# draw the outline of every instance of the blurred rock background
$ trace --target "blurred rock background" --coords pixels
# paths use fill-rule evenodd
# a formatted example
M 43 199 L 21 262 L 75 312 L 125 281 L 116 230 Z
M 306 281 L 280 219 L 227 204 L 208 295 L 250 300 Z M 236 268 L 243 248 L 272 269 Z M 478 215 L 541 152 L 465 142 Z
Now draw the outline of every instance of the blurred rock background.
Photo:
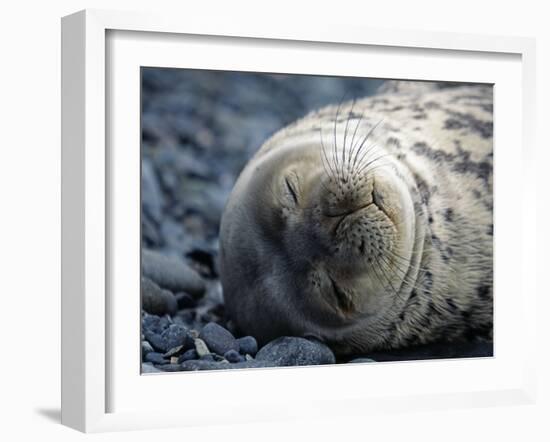
M 232 333 L 232 324 L 224 314 L 223 296 L 217 268 L 218 232 L 222 210 L 237 177 L 248 160 L 267 138 L 279 129 L 317 108 L 346 99 L 372 95 L 384 81 L 372 79 L 326 77 L 157 68 L 142 68 L 142 166 L 142 306 L 144 310 L 142 322 L 142 356 L 144 371 L 179 371 L 183 369 L 213 369 L 230 360 L 233 366 L 256 366 L 304 363 L 293 359 L 291 355 L 280 359 L 280 344 L 272 345 L 259 356 L 268 354 L 270 348 L 279 350 L 276 360 L 260 362 L 253 360 L 257 348 L 251 354 L 238 346 L 226 347 L 237 352 L 228 356 L 204 347 L 200 334 L 208 324 L 214 323 Z M 334 360 L 330 351 L 303 340 L 284 343 L 283 347 L 301 352 L 309 349 L 312 359 L 304 362 L 315 363 Z M 210 347 L 221 348 L 217 343 L 210 338 Z M 322 360 L 316 360 L 314 355 L 324 355 Z

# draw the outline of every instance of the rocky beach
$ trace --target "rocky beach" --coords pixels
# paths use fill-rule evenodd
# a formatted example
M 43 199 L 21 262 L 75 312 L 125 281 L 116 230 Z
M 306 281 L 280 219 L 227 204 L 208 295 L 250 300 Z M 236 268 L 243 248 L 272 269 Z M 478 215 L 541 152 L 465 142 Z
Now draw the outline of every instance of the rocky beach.
M 142 303 L 141 353 L 143 373 L 317 365 L 324 364 L 483 356 L 492 356 L 492 346 L 477 339 L 452 345 L 443 343 L 385 353 L 376 353 L 338 359 L 326 345 L 316 340 L 297 337 L 280 337 L 259 348 L 255 337 L 241 335 L 225 312 L 223 294 L 218 271 L 218 232 L 222 211 L 234 183 L 247 161 L 271 134 L 312 110 L 341 100 L 372 95 L 383 82 L 379 80 L 205 71 L 177 69 L 142 68 L 141 227 L 142 253 L 141 299 Z

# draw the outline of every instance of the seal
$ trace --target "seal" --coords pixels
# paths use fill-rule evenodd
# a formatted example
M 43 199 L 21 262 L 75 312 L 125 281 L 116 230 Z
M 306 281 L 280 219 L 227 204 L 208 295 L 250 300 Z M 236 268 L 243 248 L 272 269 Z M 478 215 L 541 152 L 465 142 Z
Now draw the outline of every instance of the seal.
M 266 141 L 243 169 L 224 208 L 220 229 L 220 273 L 227 311 L 239 330 L 265 342 L 284 335 L 312 336 L 327 343 L 339 355 L 425 344 L 438 340 L 452 341 L 469 336 L 492 336 L 493 312 L 492 86 L 486 85 L 454 85 L 446 88 L 444 83 L 387 82 L 378 95 L 322 108 L 287 126 Z

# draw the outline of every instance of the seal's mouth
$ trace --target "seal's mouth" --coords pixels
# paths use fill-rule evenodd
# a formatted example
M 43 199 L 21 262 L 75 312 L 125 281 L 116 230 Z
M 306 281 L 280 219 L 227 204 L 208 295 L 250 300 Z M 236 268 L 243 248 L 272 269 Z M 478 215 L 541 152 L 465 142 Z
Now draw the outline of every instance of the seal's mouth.
M 338 219 L 333 228 L 333 234 L 337 233 L 343 221 L 347 219 L 349 216 L 353 215 L 362 210 L 367 208 L 373 204 L 374 204 L 372 201 L 368 203 L 359 207 L 353 209 L 344 213 L 338 214 L 328 214 L 324 215 L 330 218 L 338 218 Z

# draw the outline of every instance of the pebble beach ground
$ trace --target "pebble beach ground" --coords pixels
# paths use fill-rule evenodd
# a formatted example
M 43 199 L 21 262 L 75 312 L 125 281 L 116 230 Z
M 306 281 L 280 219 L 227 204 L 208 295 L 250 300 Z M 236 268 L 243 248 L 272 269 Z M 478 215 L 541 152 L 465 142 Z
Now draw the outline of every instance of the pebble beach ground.
M 341 100 L 372 95 L 381 84 L 380 80 L 347 78 L 273 75 L 173 69 L 142 68 L 142 177 L 141 181 L 142 207 L 141 221 L 142 233 L 142 316 L 141 347 L 142 373 L 314 365 L 324 364 L 492 355 L 492 345 L 476 341 L 457 344 L 437 344 L 392 352 L 361 355 L 339 360 L 327 346 L 318 341 L 296 337 L 281 337 L 259 348 L 254 337 L 240 335 L 226 315 L 217 264 L 219 222 L 225 202 L 240 171 L 251 156 L 272 133 L 312 110 Z

